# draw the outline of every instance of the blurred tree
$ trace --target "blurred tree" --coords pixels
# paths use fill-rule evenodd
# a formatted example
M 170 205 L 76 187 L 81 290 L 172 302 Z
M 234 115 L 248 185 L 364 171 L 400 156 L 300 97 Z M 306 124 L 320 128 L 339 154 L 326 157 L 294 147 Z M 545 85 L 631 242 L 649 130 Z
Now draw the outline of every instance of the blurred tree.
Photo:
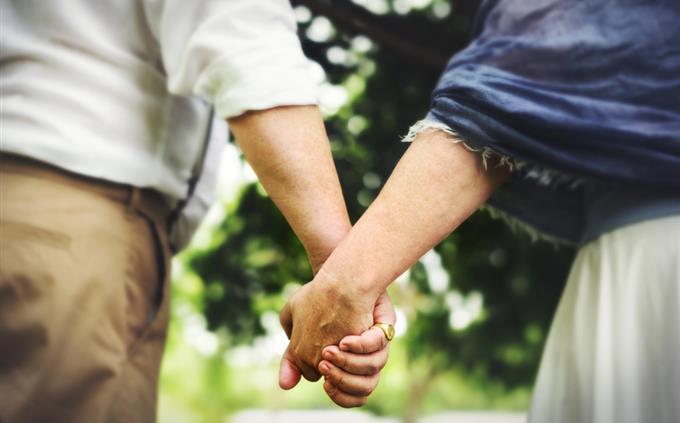
M 400 135 L 427 112 L 430 93 L 448 57 L 467 44 L 478 1 L 409 0 L 294 0 L 304 50 L 326 73 L 321 93 L 333 150 L 350 214 L 354 220 L 368 207 L 407 146 L 399 142 Z M 507 388 L 532 384 L 549 323 L 561 292 L 573 250 L 530 241 L 482 212 L 475 215 L 427 256 L 436 266 L 424 260 L 411 270 L 408 285 L 395 288 L 395 300 L 404 309 L 409 325 L 407 340 L 409 360 L 414 371 L 406 421 L 413 421 L 428 387 L 441 369 L 454 366 L 481 384 L 502 382 Z M 206 248 L 189 252 L 188 264 L 205 282 L 203 309 L 211 329 L 225 328 L 233 343 L 247 342 L 263 331 L 258 317 L 263 311 L 279 309 L 287 285 L 304 283 L 312 276 L 301 245 L 259 185 L 247 185 L 213 236 L 213 242 Z M 432 275 L 440 267 L 445 274 Z

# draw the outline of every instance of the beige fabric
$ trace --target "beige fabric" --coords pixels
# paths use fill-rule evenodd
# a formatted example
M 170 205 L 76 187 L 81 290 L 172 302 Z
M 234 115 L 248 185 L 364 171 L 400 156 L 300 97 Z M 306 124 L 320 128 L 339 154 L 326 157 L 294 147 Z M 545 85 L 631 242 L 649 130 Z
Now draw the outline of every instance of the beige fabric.
M 168 324 L 167 268 L 169 259 L 163 219 L 167 211 L 162 200 L 152 193 L 79 177 L 34 162 L 3 155 L 0 164 L 0 422 L 151 422 L 155 420 L 158 372 Z
M 539 423 L 680 423 L 680 215 L 627 226 L 608 233 L 583 247 L 576 258 L 548 338 L 534 391 L 529 421 Z

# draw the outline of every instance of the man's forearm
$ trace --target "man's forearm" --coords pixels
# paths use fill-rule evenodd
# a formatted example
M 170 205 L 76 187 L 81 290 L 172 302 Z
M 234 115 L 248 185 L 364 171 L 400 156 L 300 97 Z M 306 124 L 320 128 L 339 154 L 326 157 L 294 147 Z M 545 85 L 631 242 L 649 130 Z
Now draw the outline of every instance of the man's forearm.
M 398 164 L 378 197 L 323 266 L 318 279 L 322 282 L 342 285 L 343 291 L 352 290 L 352 295 L 376 295 L 382 291 L 397 277 L 416 262 L 419 258 L 449 234 L 475 211 L 510 174 L 507 170 L 499 168 L 484 169 L 479 154 L 469 151 L 461 144 L 455 144 L 441 132 L 430 132 L 418 136 Z
M 291 106 L 251 112 L 229 120 L 232 131 L 247 160 L 252 166 L 269 195 L 284 215 L 309 254 L 313 266 L 319 266 L 340 242 L 351 228 L 321 114 L 316 106 Z

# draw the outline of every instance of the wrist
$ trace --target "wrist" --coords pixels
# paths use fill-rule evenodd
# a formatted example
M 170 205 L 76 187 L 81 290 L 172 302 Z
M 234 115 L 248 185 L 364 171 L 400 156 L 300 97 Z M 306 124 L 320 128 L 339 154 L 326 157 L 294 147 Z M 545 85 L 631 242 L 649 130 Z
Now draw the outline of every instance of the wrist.
M 346 265 L 341 264 L 339 260 L 335 260 L 336 256 L 334 255 L 323 265 L 315 276 L 312 282 L 319 287 L 334 293 L 339 298 L 351 298 L 364 300 L 369 304 L 373 304 L 384 289 L 380 283 L 375 279 L 370 271 L 362 271 L 360 266 L 353 266 L 351 262 Z
M 351 230 L 351 225 L 348 219 L 343 222 L 339 222 L 335 225 L 326 225 L 323 229 L 316 231 L 314 237 L 310 237 L 304 244 L 309 260 L 315 274 L 317 273 L 332 253 L 345 238 Z

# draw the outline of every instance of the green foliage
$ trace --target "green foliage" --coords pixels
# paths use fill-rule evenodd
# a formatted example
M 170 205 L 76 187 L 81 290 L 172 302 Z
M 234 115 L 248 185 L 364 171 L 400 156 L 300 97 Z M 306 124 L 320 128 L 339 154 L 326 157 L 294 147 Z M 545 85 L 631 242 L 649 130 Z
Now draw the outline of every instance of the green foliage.
M 443 266 L 451 276 L 449 291 L 459 291 L 464 295 L 476 291 L 483 296 L 484 310 L 480 320 L 461 330 L 452 330 L 450 323 L 450 307 L 441 300 L 433 310 L 419 310 L 409 331 L 410 345 L 414 345 L 414 354 L 426 356 L 435 352 L 446 351 L 447 363 L 483 382 L 489 381 L 502 382 L 508 387 L 529 386 L 533 381 L 550 321 L 563 287 L 566 271 L 571 261 L 573 252 L 569 249 L 557 250 L 548 244 L 532 244 L 527 237 L 513 233 L 501 222 L 492 220 L 485 213 L 478 213 L 438 247 Z M 441 298 L 446 294 L 430 294 Z
M 269 310 L 277 310 L 284 304 L 280 301 L 267 301 L 281 293 L 288 283 L 301 284 L 311 279 L 312 275 L 302 246 L 290 229 L 283 217 L 257 184 L 250 184 L 243 189 L 234 209 L 215 230 L 214 238 L 218 240 L 205 249 L 189 252 L 188 265 L 204 282 L 203 310 L 210 329 L 227 328 L 233 343 L 249 342 L 255 336 L 265 334 L 259 319 L 262 312 Z

